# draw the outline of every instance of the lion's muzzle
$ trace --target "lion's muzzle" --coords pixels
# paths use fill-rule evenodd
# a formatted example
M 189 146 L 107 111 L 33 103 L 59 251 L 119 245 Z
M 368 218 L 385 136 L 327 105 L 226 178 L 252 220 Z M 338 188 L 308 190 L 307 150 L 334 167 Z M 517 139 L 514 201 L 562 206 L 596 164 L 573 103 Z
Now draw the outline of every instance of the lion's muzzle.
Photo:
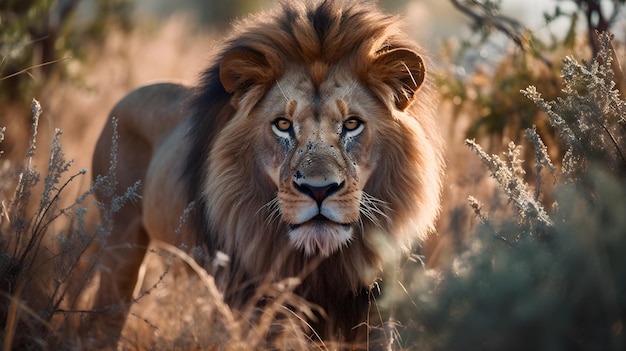
M 336 182 L 326 182 L 319 184 L 312 184 L 309 182 L 302 182 L 294 181 L 293 185 L 295 189 L 304 194 L 314 199 L 320 209 L 321 208 L 323 201 L 328 197 L 338 192 L 342 188 L 345 186 L 345 182 L 338 183 Z
M 282 189 L 281 204 L 283 219 L 288 225 L 288 234 L 295 247 L 303 250 L 307 255 L 317 254 L 328 256 L 349 243 L 352 238 L 353 230 L 352 226 L 358 220 L 359 206 L 358 198 L 348 187 L 345 165 L 341 163 L 332 147 L 327 144 L 319 143 L 308 143 L 292 165 L 290 178 Z

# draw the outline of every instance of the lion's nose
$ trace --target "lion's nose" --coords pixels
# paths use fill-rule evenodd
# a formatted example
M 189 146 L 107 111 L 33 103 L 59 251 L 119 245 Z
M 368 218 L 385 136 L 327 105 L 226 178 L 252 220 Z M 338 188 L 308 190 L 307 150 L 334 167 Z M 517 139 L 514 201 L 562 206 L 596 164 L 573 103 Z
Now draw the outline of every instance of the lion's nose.
M 338 183 L 334 182 L 320 185 L 314 185 L 306 183 L 300 183 L 294 182 L 294 187 L 299 191 L 315 200 L 319 208 L 324 200 L 338 191 L 344 186 L 344 182 Z

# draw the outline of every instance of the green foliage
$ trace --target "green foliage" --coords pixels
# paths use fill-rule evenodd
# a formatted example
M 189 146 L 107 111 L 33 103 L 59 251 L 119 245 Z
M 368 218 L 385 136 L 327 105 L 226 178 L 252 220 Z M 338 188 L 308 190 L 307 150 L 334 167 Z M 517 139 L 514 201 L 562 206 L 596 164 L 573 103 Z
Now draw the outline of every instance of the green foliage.
M 626 348 L 626 261 L 624 254 L 626 247 L 626 187 L 623 182 L 625 161 L 617 155 L 624 146 L 624 101 L 612 82 L 611 59 L 614 54 L 608 33 L 600 36 L 600 53 L 591 64 L 582 64 L 569 57 L 565 60 L 562 72 L 565 85 L 559 98 L 551 102 L 543 101 L 533 86 L 523 92 L 547 114 L 548 121 L 555 129 L 566 151 L 553 206 L 546 208 L 539 202 L 544 181 L 540 176 L 547 170 L 556 173 L 543 142 L 534 128 L 527 131 L 527 136 L 536 150 L 535 161 L 538 176 L 534 191 L 524 182 L 519 147 L 511 143 L 503 159 L 496 155 L 488 155 L 475 142 L 468 142 L 500 185 L 515 210 L 511 218 L 496 220 L 483 213 L 479 202 L 471 197 L 470 203 L 482 222 L 467 242 L 465 251 L 439 272 L 415 272 L 404 293 L 397 293 L 396 298 L 410 308 L 402 309 L 399 318 L 409 326 L 401 338 L 406 344 L 424 350 L 621 350 Z
M 531 84 L 542 87 L 542 93 L 548 100 L 558 97 L 562 77 L 560 76 L 561 58 L 567 55 L 585 55 L 599 53 L 599 45 L 596 30 L 606 31 L 617 22 L 625 1 L 615 0 L 609 10 L 606 3 L 589 0 L 576 1 L 574 10 L 565 10 L 557 3 L 552 11 L 544 14 L 545 26 L 540 31 L 532 32 L 516 19 L 503 15 L 500 11 L 500 1 L 482 0 L 451 0 L 452 4 L 470 19 L 474 27 L 471 36 L 457 46 L 449 45 L 444 49 L 444 57 L 449 60 L 452 72 L 464 66 L 468 73 L 463 69 L 461 73 L 455 72 L 439 78 L 439 85 L 445 99 L 455 103 L 457 114 L 464 113 L 473 120 L 466 132 L 468 138 L 490 139 L 490 149 L 497 149 L 511 141 L 520 142 L 526 129 L 534 125 L 550 145 L 554 135 L 554 129 L 544 124 L 545 116 L 532 102 L 517 93 Z M 553 33 L 551 28 L 556 19 L 565 19 L 568 23 L 568 28 L 562 35 Z M 581 17 L 587 20 L 587 36 L 585 45 L 580 45 L 584 40 L 576 35 Z M 505 50 L 493 49 L 503 45 L 502 35 L 512 44 Z M 482 54 L 477 59 L 477 51 Z M 553 149 L 555 155 L 560 150 Z
M 64 65 L 59 62 L 71 57 L 80 57 L 87 44 L 100 41 L 106 33 L 108 26 L 115 24 L 122 28 L 130 29 L 130 18 L 133 0 L 94 0 L 96 9 L 93 18 L 76 20 L 75 16 L 80 0 L 9 0 L 0 2 L 0 104 L 18 101 L 27 102 L 25 97 L 34 95 L 32 89 L 36 88 L 37 81 L 41 83 L 50 73 L 65 73 Z

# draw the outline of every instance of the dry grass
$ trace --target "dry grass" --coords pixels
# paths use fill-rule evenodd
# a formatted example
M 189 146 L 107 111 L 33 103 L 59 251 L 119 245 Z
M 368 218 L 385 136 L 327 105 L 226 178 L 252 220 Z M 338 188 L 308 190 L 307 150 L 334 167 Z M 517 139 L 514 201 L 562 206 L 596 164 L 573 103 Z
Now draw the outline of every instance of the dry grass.
M 96 140 L 114 103 L 133 88 L 151 81 L 174 80 L 191 83 L 206 57 L 207 35 L 190 35 L 183 18 L 170 20 L 158 30 L 137 30 L 127 36 L 116 31 L 111 32 L 103 47 L 88 49 L 93 55 L 85 61 L 72 60 L 62 61 L 77 78 L 66 80 L 50 80 L 41 85 L 41 108 L 37 108 L 38 120 L 36 145 L 34 137 L 29 148 L 31 112 L 10 106 L 2 106 L 2 123 L 7 122 L 1 167 L 2 213 L 0 244 L 1 299 L 7 307 L 0 308 L 2 324 L 7 326 L 1 336 L 5 349 L 28 347 L 52 349 L 61 344 L 67 347 L 81 349 L 82 340 L 74 333 L 81 321 L 81 314 L 68 312 L 85 309 L 88 305 L 93 288 L 87 278 L 95 266 L 98 249 L 93 243 L 102 230 L 96 204 L 91 196 L 91 159 Z M 63 131 L 63 136 L 56 134 L 56 127 Z M 26 162 L 21 158 L 28 151 Z M 71 252 L 72 260 L 68 259 L 67 252 Z M 182 51 L 189 55 L 178 55 Z
M 298 278 L 292 278 L 264 286 L 258 293 L 263 296 L 263 308 L 259 309 L 256 303 L 250 304 L 240 310 L 232 310 L 224 301 L 223 296 L 216 286 L 213 276 L 209 274 L 184 252 L 168 244 L 157 242 L 149 253 L 148 258 L 144 264 L 150 266 L 149 270 L 155 272 L 168 271 L 163 276 L 148 278 L 144 281 L 145 290 L 139 290 L 137 303 L 133 305 L 122 336 L 122 344 L 129 349 L 169 350 L 174 349 L 225 349 L 229 350 L 248 349 L 287 349 L 298 350 L 311 349 L 317 340 L 310 343 L 306 333 L 307 327 L 305 317 L 312 316 L 316 308 L 292 293 L 298 284 Z M 284 306 L 294 306 L 291 310 Z M 320 344 L 319 348 L 326 348 Z

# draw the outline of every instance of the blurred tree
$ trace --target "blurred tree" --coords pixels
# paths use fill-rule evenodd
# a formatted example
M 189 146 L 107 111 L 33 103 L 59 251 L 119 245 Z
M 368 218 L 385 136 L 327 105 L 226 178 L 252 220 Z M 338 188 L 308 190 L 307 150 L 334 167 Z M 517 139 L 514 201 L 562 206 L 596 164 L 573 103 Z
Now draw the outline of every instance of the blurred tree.
M 180 0 L 175 2 L 169 1 L 143 1 L 139 0 L 139 7 L 154 12 L 159 17 L 167 17 L 176 12 L 181 12 L 190 14 L 193 20 L 205 27 L 221 30 L 226 29 L 236 18 L 259 11 L 267 1 L 259 0 L 215 0 L 211 1 L 193 0 Z
M 279 1 L 271 0 L 214 0 L 210 1 L 200 0 L 181 0 L 175 1 L 162 0 L 158 1 L 150 0 L 137 0 L 140 9 L 146 9 L 155 12 L 158 17 L 167 17 L 176 12 L 186 12 L 192 15 L 193 19 L 203 26 L 220 30 L 225 30 L 231 25 L 233 21 L 249 14 L 256 13 L 263 8 L 268 9 L 278 6 Z M 402 13 L 406 8 L 407 4 L 415 0 L 385 0 L 378 3 L 383 9 L 392 13 Z
M 566 12 L 558 0 L 551 13 L 543 13 L 548 35 L 543 36 L 528 29 L 519 20 L 501 14 L 501 0 L 450 0 L 451 4 L 470 19 L 472 24 L 472 36 L 456 47 L 449 45 L 444 48 L 444 55 L 450 62 L 450 74 L 438 79 L 444 98 L 454 103 L 457 115 L 462 112 L 470 116 L 473 122 L 467 131 L 467 138 L 488 138 L 490 149 L 500 149 L 510 141 L 519 142 L 525 129 L 535 125 L 549 145 L 553 145 L 554 132 L 545 122 L 545 114 L 534 107 L 532 103 L 521 96 L 520 91 L 530 84 L 541 86 L 543 95 L 552 100 L 561 90 L 560 61 L 563 56 L 574 54 L 585 57 L 595 57 L 598 52 L 597 31 L 608 31 L 617 23 L 618 15 L 624 6 L 625 0 L 600 1 L 596 0 L 574 0 L 575 8 Z M 468 75 L 458 74 L 456 69 L 462 62 L 466 63 L 469 53 L 484 52 L 486 47 L 492 48 L 494 34 L 503 35 L 513 43 L 513 48 L 505 52 L 497 62 L 488 64 L 482 55 Z M 550 32 L 550 26 L 556 19 L 567 19 L 569 28 L 562 36 Z M 624 91 L 623 75 L 617 60 L 613 60 L 616 81 L 620 90 Z M 586 20 L 586 34 L 578 37 L 579 17 Z M 559 148 L 550 148 L 554 152 Z
M 44 78 L 56 72 L 63 72 L 64 65 L 57 63 L 72 55 L 79 55 L 86 41 L 103 39 L 105 32 L 105 26 L 113 22 L 125 28 L 129 28 L 131 11 L 133 0 L 94 0 L 96 17 L 78 26 L 75 16 L 80 0 L 5 0 L 0 3 L 0 104 L 20 102 L 28 104 L 33 96 L 32 89 L 36 87 L 36 82 L 43 82 Z

